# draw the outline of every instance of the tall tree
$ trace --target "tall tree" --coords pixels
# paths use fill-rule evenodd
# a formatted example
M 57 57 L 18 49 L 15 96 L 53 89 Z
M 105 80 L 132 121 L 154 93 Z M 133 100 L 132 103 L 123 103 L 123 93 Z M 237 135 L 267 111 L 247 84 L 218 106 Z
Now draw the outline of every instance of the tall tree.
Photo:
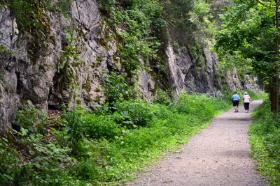
M 229 53 L 240 52 L 244 58 L 252 58 L 252 65 L 255 72 L 259 78 L 266 86 L 269 91 L 272 105 L 271 110 L 276 113 L 279 109 L 279 71 L 280 67 L 279 62 L 279 15 L 278 10 L 279 4 L 279 0 L 270 0 L 266 1 L 252 0 L 235 0 L 233 4 L 227 8 L 222 17 L 223 24 L 221 25 L 221 29 L 217 34 L 216 39 L 217 41 L 216 48 L 220 53 L 222 55 L 226 55 Z

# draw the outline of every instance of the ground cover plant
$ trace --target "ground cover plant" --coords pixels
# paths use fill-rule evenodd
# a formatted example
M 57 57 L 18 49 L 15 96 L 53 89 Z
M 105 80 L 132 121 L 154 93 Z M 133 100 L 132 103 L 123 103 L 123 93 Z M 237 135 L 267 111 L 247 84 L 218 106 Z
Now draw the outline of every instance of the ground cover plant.
M 228 103 L 221 99 L 209 97 L 205 95 L 192 95 L 182 94 L 178 100 L 170 104 L 148 103 L 142 100 L 117 102 L 112 108 L 105 105 L 94 112 L 79 108 L 73 111 L 66 112 L 59 117 L 54 119 L 49 119 L 43 128 L 38 122 L 42 121 L 46 122 L 44 114 L 40 114 L 38 110 L 34 107 L 23 108 L 19 113 L 17 121 L 27 123 L 25 128 L 22 127 L 19 131 L 13 131 L 5 138 L 1 138 L 0 165 L 6 169 L 1 169 L 0 176 L 0 185 L 4 184 L 27 185 L 45 184 L 62 185 L 81 185 L 85 184 L 94 185 L 118 184 L 133 178 L 136 172 L 140 170 L 158 158 L 165 152 L 176 148 L 181 144 L 186 143 L 188 138 L 199 131 L 206 126 L 213 117 L 218 113 L 230 107 Z M 36 126 L 29 128 L 30 123 L 36 123 Z M 33 130 L 38 126 L 40 130 Z M 35 113 L 34 117 L 29 114 Z
M 250 129 L 249 136 L 250 134 L 250 140 L 252 151 L 253 157 L 257 160 L 258 169 L 260 173 L 268 178 L 271 184 L 276 186 L 280 184 L 280 155 L 279 157 L 280 151 L 280 117 L 270 112 L 270 106 L 268 102 L 267 102 L 254 113 L 254 120 L 253 124 Z

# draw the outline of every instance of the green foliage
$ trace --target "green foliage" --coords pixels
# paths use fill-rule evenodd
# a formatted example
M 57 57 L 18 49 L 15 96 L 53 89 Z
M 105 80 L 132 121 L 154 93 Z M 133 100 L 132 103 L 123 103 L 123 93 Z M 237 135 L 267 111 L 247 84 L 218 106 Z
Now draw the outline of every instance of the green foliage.
M 35 107 L 31 102 L 28 102 L 17 112 L 16 117 L 16 123 L 22 127 L 29 130 L 34 132 L 43 128 L 47 121 L 47 117 L 46 113 L 43 112 Z
M 58 2 L 54 2 L 50 0 L 43 0 L 45 1 L 37 0 L 11 0 L 5 2 L 11 9 L 14 14 L 15 15 L 20 28 L 21 29 L 28 32 L 32 32 L 36 33 L 36 30 L 43 37 L 48 36 L 43 33 L 44 31 L 49 31 L 49 18 L 46 13 L 46 11 L 54 11 L 63 13 L 67 17 L 69 13 L 70 12 L 72 0 L 58 0 Z
M 48 7 L 49 1 L 31 0 L 32 1 L 26 0 L 12 0 L 8 2 L 11 9 L 15 15 L 19 25 L 19 27 L 26 31 L 31 31 L 35 29 L 42 33 L 39 34 L 43 34 L 43 31 L 48 31 L 44 29 L 49 26 L 48 25 L 48 18 L 45 13 L 44 15 L 44 10 Z
M 69 14 L 71 6 L 72 0 L 60 0 L 56 3 L 50 0 L 11 0 L 3 2 L 8 5 L 12 13 L 15 17 L 20 31 L 29 33 L 33 37 L 29 38 L 28 49 L 28 53 L 33 62 L 36 62 L 37 58 L 45 53 L 48 46 L 47 41 L 51 42 L 49 41 L 53 38 L 50 37 L 51 27 L 50 18 L 47 12 L 49 11 L 62 12 L 65 16 Z
M 79 143 L 83 138 L 94 139 L 96 140 L 101 139 L 106 139 L 110 140 L 117 136 L 121 134 L 121 130 L 119 126 L 110 117 L 101 115 L 97 115 L 91 114 L 85 111 L 80 109 L 75 109 L 77 110 L 67 112 L 63 117 L 64 123 L 64 124 L 67 128 L 67 140 L 69 141 L 73 151 L 73 153 L 78 154 L 79 154 Z
M 76 166 L 75 172 L 77 176 L 78 177 L 83 180 L 94 180 L 95 177 L 98 176 L 98 171 L 95 161 L 91 159 L 88 159 L 81 161 L 77 167 Z
M 87 180 L 91 183 L 95 185 L 99 185 L 101 184 L 97 184 L 99 180 L 105 176 L 106 169 L 108 168 L 108 164 L 107 157 L 109 157 L 108 150 L 110 143 L 110 142 L 105 139 L 102 139 L 97 141 L 89 140 L 85 138 L 81 140 L 80 140 L 78 148 L 79 152 L 79 162 L 73 170 L 74 175 L 83 180 Z
M 67 127 L 67 132 L 70 144 L 71 144 L 72 148 L 76 148 L 75 147 L 77 144 L 78 140 L 82 138 L 84 134 L 84 133 L 82 130 L 83 124 L 84 124 L 81 118 L 82 113 L 77 109 L 78 110 L 66 112 L 63 116 L 63 118 L 65 121 L 64 125 L 68 126 Z
M 116 103 L 113 111 L 106 106 L 99 108 L 104 110 L 104 112 L 92 113 L 83 109 L 79 108 L 73 111 L 66 112 L 61 119 L 51 125 L 47 123 L 44 132 L 41 134 L 32 131 L 28 133 L 24 131 L 16 133 L 18 140 L 16 143 L 2 139 L 0 142 L 0 165 L 7 169 L 1 169 L 1 183 L 8 183 L 26 185 L 43 185 L 47 184 L 56 185 L 82 185 L 90 184 L 97 185 L 116 184 L 131 177 L 136 172 L 143 167 L 166 151 L 172 149 L 182 143 L 185 143 L 188 138 L 204 127 L 209 120 L 218 112 L 228 108 L 228 104 L 222 100 L 199 95 L 188 95 L 184 94 L 180 96 L 179 101 L 169 106 L 161 104 L 151 104 L 141 101 L 120 101 Z M 6 153 L 10 155 L 5 157 Z M 29 115 L 29 111 L 25 114 Z
M 275 69 L 279 69 L 279 56 L 276 55 L 276 38 L 278 34 L 275 28 L 274 17 L 275 15 L 273 6 L 268 6 L 258 3 L 258 1 L 235 1 L 232 6 L 228 7 L 222 17 L 223 24 L 221 26 L 221 30 L 217 33 L 216 38 L 217 42 L 216 47 L 221 56 L 236 55 L 236 53 L 244 59 L 239 65 L 239 60 L 237 60 L 236 66 L 245 66 L 245 68 L 252 68 L 259 78 L 265 84 L 270 84 L 272 78 L 276 72 Z M 250 64 L 246 63 L 246 59 L 251 59 Z
M 167 105 L 170 105 L 171 103 L 171 99 L 169 94 L 168 96 L 168 93 L 159 89 L 160 90 L 157 90 L 154 101 L 156 103 Z
M 197 0 L 199 1 L 195 1 L 193 7 L 192 11 L 189 12 L 190 17 L 190 21 L 196 26 L 196 29 L 194 33 L 192 33 L 196 36 L 196 40 L 200 43 L 205 44 L 205 40 L 204 42 L 203 39 L 207 39 L 207 40 L 211 41 L 216 30 L 215 27 L 215 23 L 213 19 L 212 20 L 213 17 L 210 11 L 210 5 L 207 1 L 203 0 Z
M 97 116 L 90 114 L 86 115 L 85 114 L 82 118 L 84 122 L 85 132 L 87 137 L 97 139 L 104 138 L 108 139 L 112 139 L 116 136 L 118 136 L 121 132 L 120 128 L 113 120 L 106 116 Z
M 9 48 L 1 44 L 0 45 L 0 61 L 10 61 L 14 56 L 15 55 L 13 51 L 9 49 L 7 49 Z M 4 72 L 1 72 L 3 70 L 0 70 L 0 82 L 0 84 L 2 80 L 3 82 L 5 78 L 4 76 Z
M 159 2 L 156 0 L 151 1 L 149 0 L 139 0 L 125 1 L 119 2 L 112 0 L 108 0 L 104 1 L 101 1 L 101 9 L 110 17 L 109 22 L 113 27 L 117 34 L 118 39 L 120 40 L 117 53 L 119 58 L 129 77 L 131 78 L 132 76 L 141 65 L 140 61 L 139 56 L 141 56 L 146 60 L 153 59 L 157 59 L 158 51 L 161 44 L 159 39 L 155 33 L 159 33 L 164 25 L 164 21 L 161 16 L 163 9 Z
M 261 91 L 257 92 L 250 90 L 246 90 L 246 91 L 250 96 L 252 100 L 266 100 L 268 97 L 267 93 Z
M 279 155 L 280 151 L 280 127 L 279 123 L 280 119 L 278 115 L 270 113 L 270 106 L 267 102 L 255 112 L 253 125 L 250 128 L 250 140 L 253 156 L 257 160 L 258 166 L 258 170 L 265 176 L 267 176 L 271 184 L 276 186 L 280 184 L 280 159 Z
M 79 66 L 81 62 L 79 60 L 79 51 L 76 45 L 77 34 L 75 31 L 69 30 L 70 31 L 66 31 L 65 38 L 66 43 L 64 47 L 63 48 L 63 53 L 59 64 L 58 65 L 58 72 L 64 74 L 64 83 L 69 84 L 69 85 L 74 84 L 74 79 L 76 79 L 76 72 L 75 68 Z
M 9 183 L 24 185 L 34 184 L 36 185 L 47 184 L 67 184 L 69 178 L 67 169 L 71 167 L 73 163 L 72 159 L 69 155 L 71 149 L 67 147 L 62 147 L 55 138 L 53 133 L 56 129 L 48 129 L 48 120 L 47 115 L 29 102 L 27 104 L 22 107 L 22 109 L 17 112 L 16 123 L 21 127 L 20 131 L 14 131 L 14 135 L 18 139 L 14 140 L 11 136 L 8 141 L 1 137 L 0 141 L 1 145 L 5 144 L 14 147 L 10 149 L 4 148 L 7 153 L 10 153 L 10 159 L 15 159 L 14 165 L 12 162 L 9 166 L 14 168 L 14 170 L 8 168 L 0 175 L 5 177 L 4 181 L 9 179 Z M 1 159 L 1 162 L 8 161 L 4 163 L 9 163 L 9 159 Z M 10 175 L 10 177 L 5 176 L 6 175 Z
M 133 173 L 142 168 L 149 162 L 166 150 L 171 149 L 181 143 L 185 143 L 185 140 L 205 125 L 205 122 L 210 120 L 216 112 L 228 108 L 228 104 L 221 100 L 210 98 L 204 96 L 192 95 L 187 99 L 181 98 L 181 105 L 189 105 L 188 100 L 195 100 L 200 103 L 195 104 L 197 108 L 192 110 L 188 113 L 179 113 L 174 108 L 177 103 L 172 107 L 159 104 L 149 104 L 139 101 L 134 102 L 128 101 L 117 104 L 115 114 L 111 116 L 106 115 L 105 117 L 116 119 L 116 114 L 118 115 L 122 112 L 127 112 L 129 120 L 142 121 L 146 119 L 149 127 L 137 127 L 132 130 L 127 127 L 123 128 L 121 133 L 116 136 L 112 139 L 94 140 L 88 138 L 84 138 L 79 142 L 78 149 L 81 159 L 75 169 L 75 172 L 80 179 L 89 180 L 96 184 L 117 184 L 119 180 L 123 180 L 131 177 Z M 91 117 L 95 118 L 99 117 L 93 114 L 89 114 L 85 117 L 89 122 Z M 201 110 L 211 104 L 215 105 L 211 109 Z M 182 95 L 182 97 L 187 97 L 187 95 Z M 141 110 L 149 110 L 147 112 Z
M 10 139 L 8 140 L 4 138 L 0 138 L 0 163 L 2 168 L 0 172 L 0 184 L 9 185 L 29 185 L 62 184 L 67 184 L 71 179 L 67 174 L 67 169 L 71 168 L 72 162 L 71 158 L 68 155 L 70 149 L 66 148 L 63 148 L 57 144 L 45 141 L 45 137 L 39 134 L 34 134 L 16 133 L 21 137 L 16 141 Z
M 113 12 L 114 10 L 114 6 L 116 5 L 116 1 L 114 0 L 99 0 L 99 2 L 98 2 L 100 6 L 100 10 L 105 13 L 108 14 L 110 14 L 112 10 Z
M 162 2 L 164 9 L 164 15 L 167 22 L 169 32 L 172 39 L 179 43 L 180 46 L 187 46 L 190 48 L 195 45 L 200 44 L 198 45 L 202 45 L 211 44 L 212 40 L 215 29 L 215 23 L 213 19 L 212 20 L 212 15 L 210 9 L 210 5 L 209 1 L 201 0 L 178 0 L 176 1 L 166 1 Z
M 235 50 L 232 54 L 228 53 L 221 55 L 220 56 L 220 66 L 219 64 L 220 70 L 226 71 L 227 70 L 232 70 L 236 69 L 240 79 L 243 80 L 244 80 L 244 76 L 248 74 L 253 75 L 255 75 L 252 65 L 253 60 L 250 58 L 245 58 L 240 52 L 236 51 Z
M 112 72 L 112 73 L 108 75 L 104 83 L 104 89 L 106 97 L 106 101 L 110 104 L 114 104 L 118 101 L 128 100 L 127 99 L 133 98 L 133 91 L 130 86 L 129 86 L 125 80 L 124 76 L 120 75 L 116 73 Z
M 66 89 L 71 92 L 71 97 L 69 101 L 76 101 L 77 97 L 76 92 L 78 84 L 77 79 L 78 79 L 77 74 L 77 72 L 82 62 L 79 57 L 80 52 L 76 44 L 77 39 L 79 35 L 73 30 L 71 29 L 66 31 L 65 36 L 65 44 L 63 47 L 63 52 L 61 56 L 60 61 L 57 66 L 57 77 L 58 75 L 57 82 L 57 89 L 59 89 L 61 93 L 62 91 Z
M 58 11 L 63 13 L 64 16 L 67 17 L 70 15 L 71 7 L 71 3 L 72 5 L 73 0 L 59 0 L 58 3 Z
M 0 58 L 1 60 L 8 59 L 13 56 L 14 56 L 13 52 L 5 46 L 0 44 Z
M 44 1 L 38 0 L 12 0 L 8 1 L 8 5 L 15 17 L 20 31 L 29 33 L 33 36 L 28 40 L 30 41 L 28 47 L 28 54 L 34 63 L 40 55 L 40 52 L 46 52 L 43 50 L 47 47 L 46 40 L 50 40 L 50 20 L 47 14 L 46 15 L 46 10 L 50 2 L 49 0 Z
M 214 114 L 216 110 L 222 110 L 227 108 L 227 103 L 222 101 L 217 98 L 213 99 L 205 95 L 199 96 L 194 96 L 186 94 L 182 94 L 179 98 L 179 99 L 173 107 L 180 113 L 185 114 L 190 114 L 194 115 L 198 114 L 201 120 L 206 121 L 210 119 Z
M 153 114 L 151 111 L 150 106 L 149 104 L 142 101 L 123 101 L 125 102 L 120 102 L 116 104 L 116 110 L 117 110 L 114 114 L 115 120 L 119 123 L 129 128 L 142 127 L 148 126 L 149 123 L 152 122 Z
M 14 147 L 11 147 L 8 140 L 4 138 L 1 138 L 0 141 L 0 167 L 1 165 L 0 174 L 0 185 L 9 185 L 13 180 L 18 171 L 18 169 L 20 161 L 19 157 L 15 149 L 12 148 Z
M 30 183 L 37 184 L 57 184 L 62 183 L 67 181 L 65 177 L 68 169 L 71 164 L 71 160 L 68 154 L 70 149 L 66 148 L 63 148 L 56 144 L 52 143 L 47 143 L 43 141 L 43 136 L 37 135 L 32 135 L 27 137 L 24 142 L 29 145 L 28 148 L 28 152 L 31 154 L 30 159 L 27 163 L 23 165 L 17 179 L 18 179 L 19 183 L 24 184 Z
M 167 26 L 170 31 L 172 39 L 178 41 L 180 45 L 183 45 L 190 42 L 192 44 L 193 44 L 195 39 L 192 34 L 195 29 L 195 24 L 193 24 L 190 20 L 190 14 L 188 14 L 192 9 L 194 5 L 194 4 L 193 0 L 178 0 L 176 1 L 164 1 L 162 2 L 164 7 L 164 16 L 167 22 Z

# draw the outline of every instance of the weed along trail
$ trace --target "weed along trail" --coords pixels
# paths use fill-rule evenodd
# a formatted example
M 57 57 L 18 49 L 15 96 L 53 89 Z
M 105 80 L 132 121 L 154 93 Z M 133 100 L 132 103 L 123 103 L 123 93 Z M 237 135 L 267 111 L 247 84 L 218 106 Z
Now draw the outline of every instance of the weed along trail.
M 166 155 L 166 157 L 156 165 L 140 174 L 136 180 L 129 183 L 127 185 L 132 186 L 137 185 L 154 186 L 169 185 L 173 186 L 200 185 L 227 185 L 246 185 L 255 186 L 267 185 L 266 181 L 256 172 L 254 163 L 250 157 L 250 146 L 248 140 L 248 129 L 251 122 L 251 117 L 249 113 L 245 113 L 243 108 L 240 107 L 240 113 L 235 113 L 231 110 L 215 118 L 210 126 L 199 134 L 191 139 L 188 144 L 184 145 L 180 151 Z M 260 105 L 262 101 L 254 101 L 252 104 L 252 109 Z

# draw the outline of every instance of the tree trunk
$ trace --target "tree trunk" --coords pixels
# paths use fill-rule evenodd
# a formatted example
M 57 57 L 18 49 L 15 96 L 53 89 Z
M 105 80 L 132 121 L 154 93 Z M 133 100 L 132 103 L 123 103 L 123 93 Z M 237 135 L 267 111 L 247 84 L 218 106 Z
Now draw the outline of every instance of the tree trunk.
M 275 26 L 277 30 L 276 43 L 275 41 L 276 47 L 276 52 L 275 63 L 275 67 L 276 71 L 274 77 L 273 75 L 271 85 L 270 92 L 271 110 L 273 112 L 279 112 L 280 104 L 280 85 L 279 87 L 280 81 L 280 77 L 279 70 L 280 72 L 279 57 L 279 53 L 280 45 L 279 47 L 280 41 L 279 42 L 280 38 L 279 32 L 280 30 L 280 14 L 279 10 L 280 0 L 275 0 Z
M 279 110 L 279 79 L 276 75 L 275 77 L 273 77 L 270 89 L 270 95 L 271 107 L 271 111 L 274 112 L 278 112 Z

